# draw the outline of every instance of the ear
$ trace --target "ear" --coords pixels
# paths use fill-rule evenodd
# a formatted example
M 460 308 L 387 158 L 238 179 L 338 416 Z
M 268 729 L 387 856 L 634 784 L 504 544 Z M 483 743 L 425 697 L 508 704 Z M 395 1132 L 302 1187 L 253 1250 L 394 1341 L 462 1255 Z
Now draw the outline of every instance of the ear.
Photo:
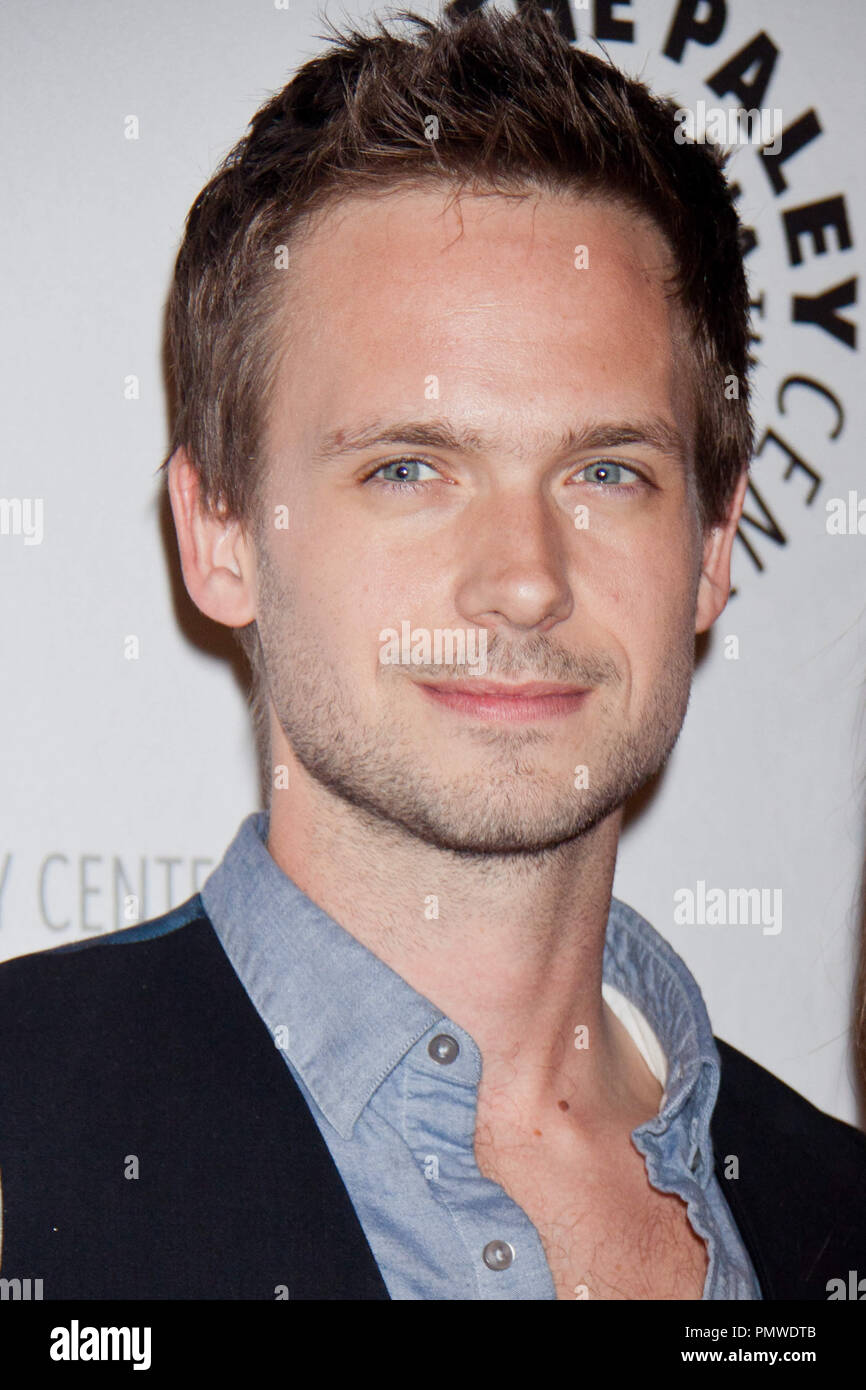
M 240 522 L 219 512 L 209 512 L 202 508 L 199 474 L 182 446 L 172 455 L 168 470 L 168 489 L 177 534 L 183 576 L 188 592 L 199 609 L 212 619 L 230 627 L 244 627 L 255 619 L 255 564 L 253 547 Z
M 725 521 L 709 531 L 704 541 L 701 573 L 697 598 L 695 633 L 701 633 L 709 629 L 725 607 L 730 593 L 730 560 L 733 542 L 741 515 L 749 479 L 748 471 L 744 470 L 738 481 Z

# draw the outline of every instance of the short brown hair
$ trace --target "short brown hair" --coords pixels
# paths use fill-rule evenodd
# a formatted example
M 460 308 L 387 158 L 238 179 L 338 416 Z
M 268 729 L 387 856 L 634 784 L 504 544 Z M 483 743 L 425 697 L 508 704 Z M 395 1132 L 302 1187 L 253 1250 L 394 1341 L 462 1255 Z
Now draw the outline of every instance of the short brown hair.
M 604 61 L 569 44 L 548 12 L 532 2 L 509 16 L 489 6 L 462 16 L 447 10 L 436 22 L 404 9 L 393 17 L 419 28 L 412 36 L 396 36 L 377 18 L 372 35 L 330 28 L 334 45 L 301 67 L 291 81 L 256 113 L 246 136 L 231 151 L 190 209 L 169 296 L 167 352 L 174 400 L 171 453 L 184 444 L 199 474 L 203 504 L 238 519 L 258 534 L 264 468 L 264 434 L 281 347 L 278 329 L 287 286 L 276 255 L 314 214 L 344 197 L 443 183 L 472 191 L 518 195 L 541 191 L 602 194 L 650 217 L 673 252 L 675 293 L 694 344 L 695 447 L 697 495 L 703 528 L 721 523 L 738 479 L 751 460 L 753 440 L 748 381 L 748 301 L 739 222 L 724 172 L 726 156 L 711 144 L 677 143 L 676 105 Z M 260 750 L 265 738 L 267 706 L 261 648 L 254 622 L 237 634 L 253 670 L 252 702 Z M 438 123 L 436 138 L 429 138 L 429 117 Z M 725 391 L 725 378 L 736 378 L 735 391 Z

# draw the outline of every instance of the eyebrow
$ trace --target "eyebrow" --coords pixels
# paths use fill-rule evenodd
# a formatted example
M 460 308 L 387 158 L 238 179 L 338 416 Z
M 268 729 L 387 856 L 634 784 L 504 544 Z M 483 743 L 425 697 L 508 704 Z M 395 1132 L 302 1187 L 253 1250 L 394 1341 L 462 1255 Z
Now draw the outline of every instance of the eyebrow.
M 347 455 L 386 445 L 405 445 L 411 447 L 445 450 L 456 453 L 493 453 L 506 449 L 513 453 L 520 445 L 505 445 L 501 439 L 486 437 L 467 427 L 458 428 L 444 418 L 419 421 L 408 420 L 388 423 L 378 419 L 352 428 L 344 427 L 327 433 L 311 457 L 312 465 L 321 466 Z M 676 428 L 660 416 L 632 422 L 589 422 L 582 426 L 569 428 L 557 436 L 547 436 L 551 452 L 562 455 L 637 444 L 673 458 L 682 469 L 686 467 L 687 450 L 682 436 Z

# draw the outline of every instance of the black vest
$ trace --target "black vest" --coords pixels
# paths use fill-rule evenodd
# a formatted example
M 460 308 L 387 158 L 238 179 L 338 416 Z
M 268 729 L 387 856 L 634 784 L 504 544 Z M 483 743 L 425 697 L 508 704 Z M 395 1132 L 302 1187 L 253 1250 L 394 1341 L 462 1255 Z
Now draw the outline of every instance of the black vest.
M 155 923 L 0 964 L 0 1183 L 2 1187 L 2 1278 L 43 1279 L 43 1299 L 253 1299 L 387 1299 L 389 1295 L 341 1178 L 299 1088 L 233 969 L 197 896 Z M 764 1299 L 827 1299 L 827 1281 L 866 1271 L 866 1135 L 822 1112 L 744 1055 L 717 1039 L 722 1062 L 721 1090 L 711 1128 L 719 1180 L 760 1281 Z M 724 1177 L 729 1155 L 738 1159 L 738 1178 Z

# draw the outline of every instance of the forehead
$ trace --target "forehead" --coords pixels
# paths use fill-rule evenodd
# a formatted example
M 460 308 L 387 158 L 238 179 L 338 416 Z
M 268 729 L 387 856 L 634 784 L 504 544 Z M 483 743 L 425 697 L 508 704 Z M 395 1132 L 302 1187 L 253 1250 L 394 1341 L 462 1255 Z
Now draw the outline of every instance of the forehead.
M 335 425 L 376 413 L 403 412 L 429 401 L 429 410 L 442 414 L 443 402 L 461 422 L 478 421 L 487 411 L 507 414 L 516 441 L 586 416 L 613 418 L 651 407 L 689 435 L 688 402 L 680 369 L 682 329 L 664 284 L 672 269 L 665 239 L 649 220 L 605 199 L 536 192 L 523 199 L 465 194 L 455 201 L 453 189 L 436 186 L 374 196 L 351 196 L 321 211 L 293 246 L 280 319 L 282 348 L 270 421 L 271 445 L 310 448 Z

